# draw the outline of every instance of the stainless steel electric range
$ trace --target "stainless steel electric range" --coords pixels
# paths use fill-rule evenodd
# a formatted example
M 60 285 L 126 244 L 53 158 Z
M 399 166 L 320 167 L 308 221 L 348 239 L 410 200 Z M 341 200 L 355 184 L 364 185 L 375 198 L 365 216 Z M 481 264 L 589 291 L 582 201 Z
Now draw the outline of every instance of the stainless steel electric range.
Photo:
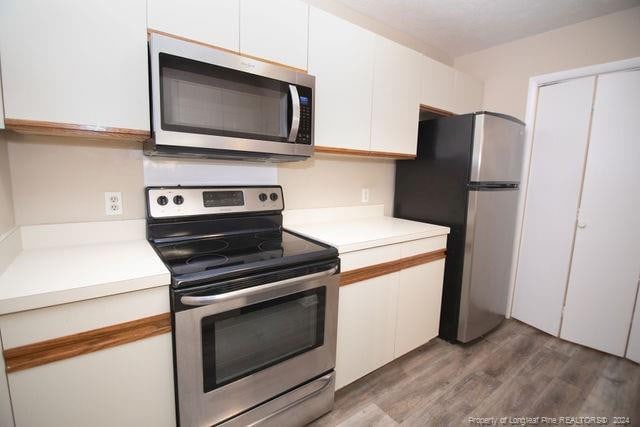
M 338 297 L 339 261 L 336 249 L 284 230 L 282 226 L 283 195 L 281 187 L 147 187 L 147 234 L 150 242 L 170 270 L 172 276 L 171 297 L 177 405 L 179 424 L 183 426 L 242 426 L 251 425 L 296 426 L 303 425 L 329 411 L 333 407 Z

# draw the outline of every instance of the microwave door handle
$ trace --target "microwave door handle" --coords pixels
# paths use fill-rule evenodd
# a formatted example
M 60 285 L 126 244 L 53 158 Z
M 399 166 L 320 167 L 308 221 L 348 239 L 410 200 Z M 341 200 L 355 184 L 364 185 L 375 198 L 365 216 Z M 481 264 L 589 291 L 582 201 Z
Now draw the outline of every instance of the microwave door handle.
M 290 84 L 289 89 L 292 102 L 292 107 L 291 124 L 288 139 L 289 142 L 295 142 L 297 138 L 299 128 L 300 118 L 300 101 L 298 91 L 296 86 Z
M 338 267 L 337 266 L 327 270 L 299 277 L 295 277 L 254 287 L 247 288 L 222 294 L 205 296 L 182 296 L 180 300 L 182 304 L 190 306 L 204 306 L 229 300 L 244 296 L 248 296 L 260 293 L 266 290 L 271 290 L 286 286 L 291 284 L 333 275 L 337 271 Z

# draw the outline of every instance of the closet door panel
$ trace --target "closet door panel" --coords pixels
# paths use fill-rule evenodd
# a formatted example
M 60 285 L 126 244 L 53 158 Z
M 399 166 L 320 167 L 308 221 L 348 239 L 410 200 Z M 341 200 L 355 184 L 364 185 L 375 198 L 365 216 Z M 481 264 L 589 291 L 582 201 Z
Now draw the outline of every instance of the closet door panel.
M 514 296 L 512 316 L 546 332 L 557 336 L 560 329 L 561 314 L 568 277 L 578 204 L 587 146 L 595 77 L 588 77 L 539 88 L 539 92 L 532 151 Z
M 640 71 L 630 71 L 602 75 L 598 77 L 591 131 L 578 224 L 561 334 L 562 338 L 620 356 L 624 354 L 631 321 L 640 269 L 640 166 Z

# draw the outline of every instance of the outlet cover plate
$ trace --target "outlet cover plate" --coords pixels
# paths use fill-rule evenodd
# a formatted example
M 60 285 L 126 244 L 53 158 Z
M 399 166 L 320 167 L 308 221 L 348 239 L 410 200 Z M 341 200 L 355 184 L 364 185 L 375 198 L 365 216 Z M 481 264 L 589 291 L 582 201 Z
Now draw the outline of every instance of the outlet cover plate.
M 110 216 L 115 215 L 122 215 L 123 211 L 122 202 L 122 196 L 121 192 L 104 192 L 105 207 L 105 211 L 106 215 Z

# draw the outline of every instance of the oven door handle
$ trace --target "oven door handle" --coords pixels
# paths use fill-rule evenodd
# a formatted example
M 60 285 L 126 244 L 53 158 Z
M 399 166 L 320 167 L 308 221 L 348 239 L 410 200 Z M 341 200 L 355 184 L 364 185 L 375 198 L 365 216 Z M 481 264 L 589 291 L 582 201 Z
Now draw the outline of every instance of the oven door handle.
M 300 103 L 299 94 L 296 86 L 290 84 L 289 89 L 292 102 L 292 111 L 290 132 L 288 138 L 288 142 L 295 142 L 297 138 L 299 128 L 300 118 Z
M 233 299 L 240 297 L 252 295 L 260 293 L 266 290 L 271 290 L 286 286 L 294 283 L 311 280 L 332 275 L 337 271 L 338 267 L 336 266 L 328 270 L 299 277 L 295 277 L 258 286 L 238 290 L 222 294 L 205 296 L 182 296 L 180 300 L 182 304 L 190 306 L 203 306 L 221 302 Z

